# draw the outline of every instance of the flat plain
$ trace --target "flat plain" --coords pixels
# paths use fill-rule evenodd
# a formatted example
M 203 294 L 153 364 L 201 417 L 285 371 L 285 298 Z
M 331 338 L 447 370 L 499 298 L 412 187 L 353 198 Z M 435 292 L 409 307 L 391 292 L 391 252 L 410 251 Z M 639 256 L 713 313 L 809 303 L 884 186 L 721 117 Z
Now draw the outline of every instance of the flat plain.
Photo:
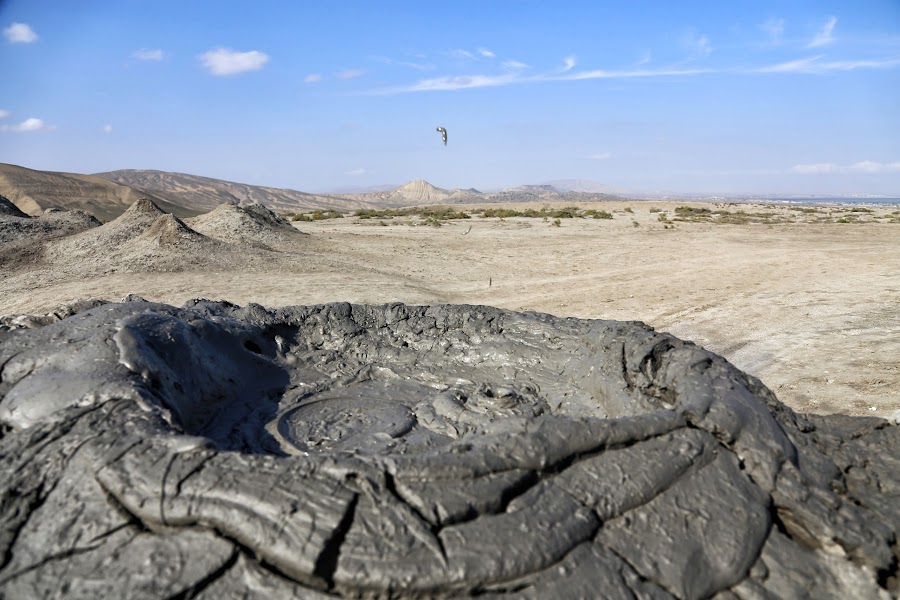
M 89 298 L 118 300 L 129 294 L 177 305 L 197 296 L 272 307 L 340 301 L 376 304 L 391 302 L 480 304 L 570 317 L 640 321 L 721 354 L 739 368 L 759 378 L 792 408 L 804 412 L 900 417 L 900 212 L 896 206 L 821 206 L 726 204 L 660 201 L 625 201 L 570 205 L 530 204 L 453 205 L 452 211 L 471 215 L 464 219 L 384 212 L 291 223 L 302 235 L 255 244 L 208 229 L 209 243 L 195 240 L 173 225 L 162 235 L 130 228 L 139 244 L 118 238 L 115 247 L 95 229 L 47 242 L 31 262 L 17 260 L 0 267 L 0 314 L 44 314 L 63 304 Z M 544 217 L 502 216 L 529 209 L 543 211 Z M 552 213 L 566 208 L 584 216 L 558 218 Z

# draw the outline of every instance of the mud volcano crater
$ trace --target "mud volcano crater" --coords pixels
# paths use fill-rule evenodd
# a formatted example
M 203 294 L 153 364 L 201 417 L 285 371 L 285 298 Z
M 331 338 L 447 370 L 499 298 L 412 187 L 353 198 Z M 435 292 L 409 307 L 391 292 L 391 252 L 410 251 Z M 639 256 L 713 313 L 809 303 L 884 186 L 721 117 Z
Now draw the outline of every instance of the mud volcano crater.
M 900 437 L 897 425 L 873 418 L 796 415 L 759 382 L 710 352 L 639 323 L 570 319 L 482 307 L 330 304 L 277 309 L 195 300 L 180 308 L 137 300 L 116 304 L 92 303 L 64 318 L 7 318 L 0 339 L 0 592 L 9 597 L 363 597 L 704 598 L 827 597 L 888 598 L 898 593 L 897 533 L 900 528 Z

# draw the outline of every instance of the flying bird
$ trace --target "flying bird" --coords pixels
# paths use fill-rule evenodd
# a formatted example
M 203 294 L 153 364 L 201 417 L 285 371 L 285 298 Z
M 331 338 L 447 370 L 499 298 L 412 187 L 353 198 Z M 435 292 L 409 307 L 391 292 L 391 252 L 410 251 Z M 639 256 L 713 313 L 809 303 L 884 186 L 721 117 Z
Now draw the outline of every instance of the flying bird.
M 447 143 L 447 130 L 443 127 L 437 127 L 436 130 L 437 131 L 441 133 L 443 143 L 444 143 L 445 146 Z

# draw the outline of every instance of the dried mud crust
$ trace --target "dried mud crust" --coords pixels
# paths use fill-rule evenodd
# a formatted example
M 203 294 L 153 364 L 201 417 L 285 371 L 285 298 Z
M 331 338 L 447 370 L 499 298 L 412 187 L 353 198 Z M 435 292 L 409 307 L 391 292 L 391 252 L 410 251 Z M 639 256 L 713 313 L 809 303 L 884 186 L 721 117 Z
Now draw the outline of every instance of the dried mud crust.
M 568 319 L 482 307 L 332 304 L 271 310 L 198 300 L 179 308 L 139 301 L 93 305 L 55 322 L 14 318 L 0 336 L 0 595 L 8 597 L 473 597 L 745 598 L 778 597 L 888 598 L 897 594 L 897 532 L 900 526 L 900 431 L 882 419 L 797 416 L 759 382 L 710 352 L 638 323 Z

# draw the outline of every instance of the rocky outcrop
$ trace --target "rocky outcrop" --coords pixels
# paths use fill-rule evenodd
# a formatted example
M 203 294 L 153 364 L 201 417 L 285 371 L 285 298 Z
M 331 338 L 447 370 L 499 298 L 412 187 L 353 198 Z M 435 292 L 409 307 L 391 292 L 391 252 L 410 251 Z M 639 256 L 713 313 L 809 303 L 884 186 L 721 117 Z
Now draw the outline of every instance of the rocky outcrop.
M 761 598 L 773 597 L 888 598 L 897 593 L 897 533 L 900 528 L 899 427 L 878 419 L 801 416 L 784 407 L 764 385 L 707 351 L 637 323 L 566 319 L 473 306 L 327 305 L 270 310 L 197 300 L 180 308 L 138 301 L 94 306 L 58 321 L 8 321 L 0 342 L 0 594 L 6 597 L 300 597 Z

